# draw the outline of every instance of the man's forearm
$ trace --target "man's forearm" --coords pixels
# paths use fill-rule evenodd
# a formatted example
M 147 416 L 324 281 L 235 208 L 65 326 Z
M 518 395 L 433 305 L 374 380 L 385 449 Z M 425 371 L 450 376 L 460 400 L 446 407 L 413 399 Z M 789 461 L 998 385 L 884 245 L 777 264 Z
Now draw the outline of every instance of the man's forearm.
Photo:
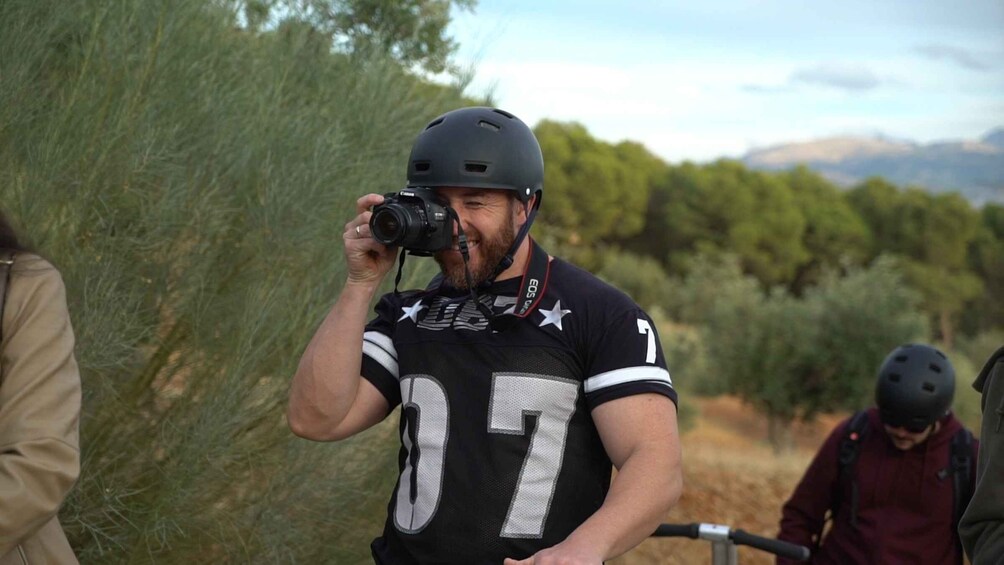
M 291 386 L 288 413 L 289 425 L 295 434 L 314 439 L 328 439 L 322 436 L 331 431 L 345 418 L 352 406 L 359 387 L 362 352 L 362 336 L 369 310 L 369 303 L 375 293 L 376 286 L 347 283 L 337 301 L 320 326 L 302 356 Z
M 678 459 L 659 451 L 648 452 L 641 450 L 626 461 L 613 479 L 610 490 L 601 508 L 570 535 L 563 543 L 583 547 L 591 547 L 603 559 L 611 559 L 630 550 L 652 534 L 678 500 L 682 491 L 682 476 Z M 676 464 L 667 463 L 674 459 Z

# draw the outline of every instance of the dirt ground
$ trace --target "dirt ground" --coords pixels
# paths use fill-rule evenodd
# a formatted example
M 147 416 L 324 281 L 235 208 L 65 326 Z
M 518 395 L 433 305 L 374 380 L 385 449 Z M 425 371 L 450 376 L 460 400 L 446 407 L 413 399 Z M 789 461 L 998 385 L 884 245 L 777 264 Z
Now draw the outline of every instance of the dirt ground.
M 665 517 L 664 522 L 681 524 L 697 522 L 721 524 L 766 537 L 773 537 L 777 532 L 781 508 L 825 437 L 845 415 L 824 415 L 811 424 L 795 423 L 793 432 L 796 448 L 791 454 L 776 456 L 766 442 L 767 432 L 766 420 L 736 398 L 723 396 L 712 398 L 687 398 L 699 405 L 700 414 L 693 427 L 682 435 L 684 476 L 684 492 L 678 505 Z M 650 538 L 630 552 L 611 562 L 616 565 L 703 564 L 711 562 L 711 546 L 707 541 L 682 538 Z M 742 545 L 738 550 L 740 565 L 774 564 L 772 555 Z

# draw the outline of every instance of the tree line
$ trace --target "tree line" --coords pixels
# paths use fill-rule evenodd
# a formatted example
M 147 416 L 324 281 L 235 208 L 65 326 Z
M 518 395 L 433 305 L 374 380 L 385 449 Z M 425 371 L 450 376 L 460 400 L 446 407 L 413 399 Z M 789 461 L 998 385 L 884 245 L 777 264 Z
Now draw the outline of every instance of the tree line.
M 593 138 L 581 124 L 544 121 L 535 127 L 545 155 L 545 204 L 541 210 L 543 235 L 553 246 L 627 291 L 647 308 L 662 311 L 671 323 L 662 338 L 671 344 L 692 329 L 689 344 L 676 361 L 685 379 L 697 379 L 704 390 L 739 393 L 768 415 L 780 433 L 794 417 L 809 417 L 823 410 L 851 409 L 869 402 L 873 372 L 889 349 L 906 341 L 933 341 L 952 353 L 960 368 L 960 389 L 967 385 L 969 365 L 979 363 L 1004 337 L 1004 207 L 993 203 L 976 208 L 957 193 L 934 194 L 919 187 L 898 187 L 878 177 L 844 190 L 803 166 L 784 172 L 758 172 L 726 158 L 709 164 L 667 164 L 635 142 L 608 143 Z
M 1004 206 L 992 203 L 976 208 L 956 192 L 934 194 L 920 187 L 900 188 L 876 176 L 845 191 L 803 166 L 779 173 L 752 171 L 739 162 L 724 159 L 708 164 L 667 164 L 633 141 L 613 144 L 594 139 L 581 124 L 543 121 L 534 128 L 545 151 L 547 202 L 541 213 L 552 237 L 591 268 L 601 268 L 604 260 L 589 250 L 609 247 L 653 260 L 666 276 L 688 274 L 697 258 L 735 254 L 744 272 L 756 278 L 765 290 L 779 286 L 797 297 L 822 281 L 826 274 L 868 265 L 883 255 L 895 258 L 909 285 L 922 295 L 921 308 L 935 324 L 935 338 L 951 346 L 958 331 L 971 335 L 1004 327 L 1004 306 L 999 299 L 1004 285 Z

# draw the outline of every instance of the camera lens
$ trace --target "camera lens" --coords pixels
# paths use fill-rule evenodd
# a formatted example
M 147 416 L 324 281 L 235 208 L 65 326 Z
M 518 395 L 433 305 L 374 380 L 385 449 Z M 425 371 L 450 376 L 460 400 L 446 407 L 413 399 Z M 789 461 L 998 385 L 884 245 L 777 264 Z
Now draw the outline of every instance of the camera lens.
M 408 248 L 415 243 L 421 241 L 428 224 L 425 213 L 421 206 L 409 203 L 392 202 L 375 208 L 371 217 L 370 224 L 374 239 L 388 246 L 402 246 Z
M 371 231 L 374 238 L 381 243 L 391 246 L 396 245 L 405 237 L 407 230 L 407 219 L 399 206 L 391 205 L 392 206 L 381 207 L 375 210 L 370 221 Z

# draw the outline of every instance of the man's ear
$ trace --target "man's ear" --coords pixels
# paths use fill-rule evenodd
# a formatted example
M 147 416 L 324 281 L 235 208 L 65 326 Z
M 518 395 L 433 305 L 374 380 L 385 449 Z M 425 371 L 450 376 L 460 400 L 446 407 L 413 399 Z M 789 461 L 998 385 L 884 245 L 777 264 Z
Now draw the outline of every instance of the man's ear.
M 529 214 L 536 202 L 538 195 L 534 194 L 525 204 L 517 197 L 513 195 L 512 199 L 514 218 L 516 223 L 517 229 L 523 226 L 526 222 L 528 220 Z
M 534 207 L 538 198 L 539 198 L 539 194 L 535 193 L 526 203 L 521 205 L 520 217 L 521 223 L 526 221 L 528 217 L 529 213 Z

